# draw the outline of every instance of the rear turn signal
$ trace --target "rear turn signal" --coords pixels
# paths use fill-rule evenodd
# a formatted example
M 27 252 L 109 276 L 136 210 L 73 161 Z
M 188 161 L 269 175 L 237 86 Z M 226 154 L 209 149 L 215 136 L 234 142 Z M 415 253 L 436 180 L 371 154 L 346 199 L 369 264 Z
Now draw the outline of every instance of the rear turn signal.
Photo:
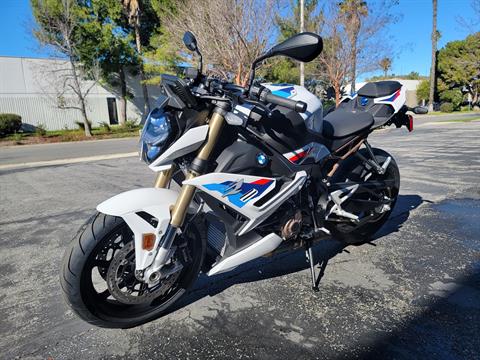
M 155 242 L 156 237 L 155 234 L 151 233 L 144 233 L 142 236 L 142 248 L 145 250 L 149 251 L 153 250 Z
M 408 115 L 408 119 L 407 128 L 409 132 L 413 131 L 413 117 L 412 115 Z

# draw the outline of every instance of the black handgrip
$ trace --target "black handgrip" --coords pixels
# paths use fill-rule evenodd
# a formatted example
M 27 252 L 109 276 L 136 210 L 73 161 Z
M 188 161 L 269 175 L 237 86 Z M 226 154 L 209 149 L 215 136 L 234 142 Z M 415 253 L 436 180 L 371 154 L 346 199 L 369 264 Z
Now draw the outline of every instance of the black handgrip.
M 266 88 L 260 95 L 260 100 L 263 102 L 269 103 L 285 107 L 290 109 L 299 113 L 304 113 L 307 109 L 307 105 L 305 102 L 292 100 L 287 98 L 281 97 L 273 94 Z

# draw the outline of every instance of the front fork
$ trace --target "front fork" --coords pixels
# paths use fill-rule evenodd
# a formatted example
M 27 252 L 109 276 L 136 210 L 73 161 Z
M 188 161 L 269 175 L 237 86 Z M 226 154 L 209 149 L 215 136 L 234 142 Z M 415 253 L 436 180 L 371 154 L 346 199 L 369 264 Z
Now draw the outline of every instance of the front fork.
M 170 223 L 159 245 L 159 249 L 151 266 L 145 270 L 144 279 L 148 282 L 154 282 L 158 280 L 159 276 L 158 270 L 171 258 L 171 247 L 178 230 L 180 229 L 184 222 L 186 214 L 195 193 L 196 187 L 192 185 L 183 185 L 179 195 L 175 204 L 171 210 L 171 218 Z M 209 121 L 209 130 L 206 142 L 201 147 L 191 165 L 186 176 L 186 181 L 204 174 L 207 168 L 209 158 L 218 141 L 225 121 L 224 116 L 226 112 L 223 108 L 216 107 Z M 155 187 L 160 188 L 166 188 L 170 182 L 176 170 L 175 164 L 170 169 L 160 172 L 157 177 L 155 183 Z

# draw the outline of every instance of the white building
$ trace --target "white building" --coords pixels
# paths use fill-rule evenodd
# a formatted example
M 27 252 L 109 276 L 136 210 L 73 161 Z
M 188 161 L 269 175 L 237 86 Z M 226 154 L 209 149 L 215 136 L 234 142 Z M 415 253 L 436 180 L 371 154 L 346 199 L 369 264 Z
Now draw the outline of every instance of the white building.
M 76 109 L 61 109 L 58 105 L 63 79 L 59 72 L 69 64 L 65 61 L 56 59 L 45 59 L 10 57 L 0 57 L 0 113 L 14 113 L 20 115 L 26 128 L 40 124 L 45 125 L 47 129 L 52 130 L 68 128 L 72 129 L 77 128 L 76 121 L 83 122 L 80 111 Z M 87 114 L 94 127 L 103 122 L 117 124 L 120 112 L 118 90 L 83 80 L 82 85 L 87 88 L 93 86 L 87 97 Z M 127 103 L 127 119 L 139 121 L 141 119 L 144 106 L 144 99 L 138 79 L 130 77 L 127 80 L 129 93 L 133 94 L 133 98 Z M 149 87 L 150 105 L 152 106 L 158 96 L 159 91 L 158 87 Z M 67 91 L 62 98 L 64 102 L 75 101 L 75 96 L 71 91 Z

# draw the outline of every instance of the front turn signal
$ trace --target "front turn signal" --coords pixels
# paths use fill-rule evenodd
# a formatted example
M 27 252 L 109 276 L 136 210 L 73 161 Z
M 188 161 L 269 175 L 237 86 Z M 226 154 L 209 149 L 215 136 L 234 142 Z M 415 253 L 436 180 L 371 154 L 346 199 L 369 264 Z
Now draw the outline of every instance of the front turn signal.
M 144 233 L 142 237 L 142 248 L 145 250 L 149 251 L 153 250 L 156 238 L 155 234 L 151 233 Z

